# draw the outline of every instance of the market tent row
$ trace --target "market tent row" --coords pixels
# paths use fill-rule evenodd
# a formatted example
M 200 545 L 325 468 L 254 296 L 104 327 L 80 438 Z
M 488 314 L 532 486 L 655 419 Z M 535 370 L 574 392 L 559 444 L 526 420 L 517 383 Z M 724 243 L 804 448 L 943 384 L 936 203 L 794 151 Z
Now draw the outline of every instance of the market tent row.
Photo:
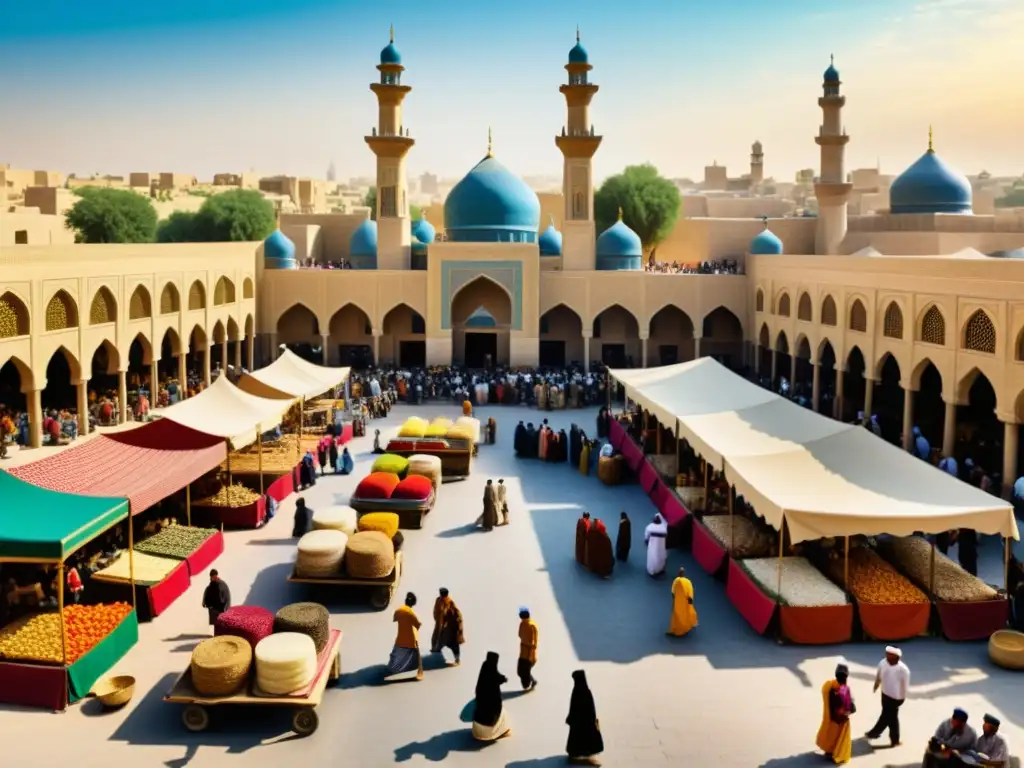
M 337 386 L 343 385 L 349 376 L 350 367 L 325 367 L 309 363 L 286 348 L 271 365 L 253 372 L 243 374 L 238 385 L 240 389 L 257 397 L 280 399 L 313 398 Z
M 68 494 L 40 487 L 24 481 L 6 472 L 0 472 L 0 495 L 4 500 L 3 509 L 0 513 L 0 560 L 34 561 L 55 563 L 63 561 L 78 549 L 128 516 L 129 506 L 127 499 Z
M 49 457 L 10 470 L 11 475 L 39 487 L 68 494 L 99 497 L 123 497 L 129 500 L 132 515 L 138 514 L 193 482 L 226 460 L 227 449 L 223 438 L 207 434 L 163 418 L 131 430 L 101 435 Z
M 841 423 L 804 408 L 733 373 L 710 357 L 657 369 L 613 370 L 608 373 L 623 385 L 627 396 L 686 439 L 709 463 L 724 471 L 728 480 L 768 523 L 779 530 L 785 520 L 793 542 L 829 537 L 888 534 L 902 536 L 918 532 L 934 534 L 962 526 L 1015 539 L 1020 538 L 1012 509 L 1006 502 L 965 483 L 877 437 L 859 426 Z
M 226 376 L 219 376 L 207 390 L 162 410 L 158 414 L 160 418 L 169 420 L 198 432 L 228 440 L 235 451 L 257 441 L 260 432 L 265 432 L 279 425 L 295 399 L 289 395 L 289 399 L 260 397 L 240 389 L 230 382 Z

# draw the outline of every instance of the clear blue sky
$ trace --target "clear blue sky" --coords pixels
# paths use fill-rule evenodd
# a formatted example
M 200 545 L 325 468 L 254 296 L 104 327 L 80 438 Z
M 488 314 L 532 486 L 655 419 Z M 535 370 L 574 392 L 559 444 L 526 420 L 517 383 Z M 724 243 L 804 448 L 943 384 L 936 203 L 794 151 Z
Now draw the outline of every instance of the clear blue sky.
M 1017 0 L 857 0 L 856 4 L 810 0 L 660 0 L 485 3 L 460 1 L 379 4 L 318 0 L 168 0 L 153 4 L 124 0 L 5 2 L 0 47 L 3 116 L 0 126 L 0 163 L 73 172 L 179 171 L 207 178 L 214 172 L 243 170 L 321 176 L 333 159 L 341 177 L 372 173 L 373 157 L 361 139 L 376 122 L 376 101 L 368 87 L 392 23 L 413 90 L 406 102 L 405 122 L 418 142 L 409 157 L 409 172 L 460 176 L 485 152 L 487 127 L 492 126 L 498 159 L 520 174 L 561 175 L 561 158 L 552 141 L 564 122 L 563 67 L 578 24 L 601 88 L 591 110 L 596 129 L 606 137 L 594 163 L 599 179 L 631 163 L 652 161 L 668 176 L 698 176 L 714 160 L 743 173 L 752 141 L 764 142 L 767 174 L 787 179 L 800 167 L 816 167 L 821 75 L 833 51 L 844 80 L 849 168 L 876 165 L 898 172 L 925 150 L 928 123 L 934 123 L 938 152 L 965 172 L 1024 173 L 1021 111 L 1024 100 L 1024 4 Z

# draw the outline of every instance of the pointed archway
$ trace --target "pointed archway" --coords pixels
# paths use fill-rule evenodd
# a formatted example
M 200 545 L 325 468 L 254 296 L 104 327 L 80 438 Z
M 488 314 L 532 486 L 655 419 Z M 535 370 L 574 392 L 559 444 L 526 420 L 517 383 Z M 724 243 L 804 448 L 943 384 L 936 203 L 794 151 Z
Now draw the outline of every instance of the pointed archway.
M 512 300 L 505 288 L 486 276 L 479 276 L 459 288 L 452 298 L 451 311 L 453 360 L 470 368 L 484 368 L 494 365 L 508 365 L 510 358 L 510 339 L 512 320 Z
M 426 343 L 425 320 L 421 315 L 406 304 L 402 303 L 389 310 L 383 319 L 379 353 L 381 361 L 390 361 L 399 366 L 408 367 L 421 367 L 426 365 Z
M 571 362 L 586 365 L 585 345 L 582 333 L 582 319 L 575 311 L 563 304 L 558 304 L 543 314 L 540 319 L 539 363 L 543 367 L 563 367 Z

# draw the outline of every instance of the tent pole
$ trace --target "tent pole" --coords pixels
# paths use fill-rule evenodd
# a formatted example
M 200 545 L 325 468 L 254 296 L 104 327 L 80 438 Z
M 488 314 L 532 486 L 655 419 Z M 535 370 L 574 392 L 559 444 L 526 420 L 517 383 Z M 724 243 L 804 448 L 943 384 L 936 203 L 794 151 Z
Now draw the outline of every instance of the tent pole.
M 656 454 L 660 455 L 662 451 L 662 427 L 660 423 L 656 419 L 656 427 L 657 431 L 656 436 Z
M 297 456 L 301 459 L 302 455 L 301 444 L 303 436 L 303 429 L 304 411 L 305 397 L 303 396 L 300 400 L 300 404 L 298 428 Z
M 225 502 L 225 506 L 228 506 L 229 500 L 229 491 L 228 489 L 231 483 L 230 447 L 230 441 L 225 437 L 226 453 L 226 483 L 223 483 Z
M 1010 556 L 1010 541 L 1008 537 L 1004 537 L 1004 589 L 1009 593 L 1009 578 Z
M 935 567 L 936 567 L 936 547 L 933 540 L 930 558 L 929 592 L 931 596 L 934 597 Z
M 186 513 L 187 525 L 191 528 L 191 500 L 190 485 L 187 485 L 185 490 L 186 492 Z
M 264 494 L 263 458 L 263 437 L 262 424 L 257 425 L 258 435 L 258 469 L 260 488 L 260 496 Z
M 703 505 L 705 514 L 709 511 L 710 507 L 709 498 L 709 483 L 710 481 L 709 476 L 710 470 L 708 461 L 704 459 L 704 503 Z
M 134 557 L 134 543 L 133 520 L 130 513 L 127 519 L 128 535 L 129 576 L 131 586 L 132 598 L 132 608 L 136 609 L 136 591 L 135 580 Z
M 846 535 L 844 543 L 844 589 L 849 593 L 849 564 L 850 542 L 850 537 Z
M 730 522 L 731 535 L 729 551 L 730 557 L 734 556 L 735 546 L 735 530 L 736 526 L 734 516 L 734 488 L 730 485 L 728 496 L 728 511 Z
M 785 520 L 783 519 L 779 532 L 779 549 L 777 583 L 777 604 L 781 604 L 782 567 L 783 565 L 784 541 L 785 529 Z
M 57 575 L 58 587 L 57 591 L 59 620 L 61 636 L 61 655 L 63 665 L 67 666 L 68 662 L 67 651 L 67 639 L 66 624 L 64 612 L 64 590 L 65 568 L 64 562 L 62 560 L 57 567 Z
M 678 476 L 682 471 L 682 464 L 681 449 L 679 431 L 679 422 L 677 418 L 675 421 L 675 444 L 676 466 L 676 478 L 673 482 L 673 488 L 678 484 Z

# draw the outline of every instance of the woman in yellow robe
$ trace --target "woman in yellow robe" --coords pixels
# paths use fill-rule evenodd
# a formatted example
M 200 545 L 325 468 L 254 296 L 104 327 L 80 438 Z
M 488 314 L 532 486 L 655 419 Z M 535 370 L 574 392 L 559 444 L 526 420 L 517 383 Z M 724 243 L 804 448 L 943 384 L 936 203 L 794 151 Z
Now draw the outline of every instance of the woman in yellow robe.
M 817 746 L 837 765 L 850 762 L 852 748 L 850 723 L 849 718 L 856 710 L 847 682 L 848 676 L 848 667 L 844 664 L 839 664 L 836 669 L 834 679 L 828 681 L 822 686 L 823 714 L 816 740 Z
M 694 591 L 691 581 L 685 577 L 685 569 L 680 567 L 678 575 L 672 584 L 673 608 L 669 629 L 666 634 L 677 637 L 683 637 L 698 625 L 698 617 L 693 603 L 694 599 Z

